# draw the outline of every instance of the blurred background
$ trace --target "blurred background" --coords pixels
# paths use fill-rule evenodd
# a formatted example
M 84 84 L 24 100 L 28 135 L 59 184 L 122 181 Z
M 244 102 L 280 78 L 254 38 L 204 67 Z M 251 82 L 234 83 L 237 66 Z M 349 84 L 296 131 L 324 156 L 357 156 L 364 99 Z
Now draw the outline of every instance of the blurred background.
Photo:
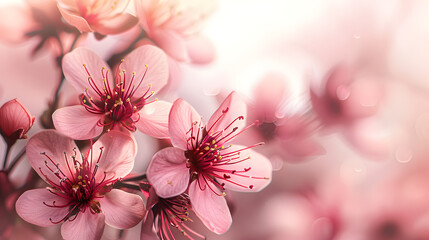
M 227 94 L 233 90 L 239 92 L 249 105 L 248 122 L 259 120 L 260 124 L 241 135 L 239 142 L 251 144 L 263 141 L 267 144 L 254 149 L 270 157 L 274 170 L 271 184 L 261 192 L 252 194 L 235 193 L 227 194 L 234 221 L 229 231 L 221 236 L 211 233 L 197 220 L 192 224 L 194 229 L 212 239 L 255 240 L 261 239 L 280 240 L 422 240 L 429 239 L 429 86 L 429 66 L 429 30 L 428 17 L 429 1 L 421 0 L 304 0 L 300 1 L 278 0 L 221 0 L 216 11 L 207 22 L 204 31 L 215 47 L 217 56 L 212 63 L 201 65 L 177 63 L 181 79 L 163 98 L 172 101 L 179 97 L 185 99 L 207 120 Z M 0 43 L 0 104 L 17 97 L 37 118 L 28 136 L 42 129 L 39 119 L 52 99 L 59 72 L 51 52 L 43 51 L 31 54 L 37 43 L 34 39 L 20 44 Z M 159 142 L 136 131 L 139 150 L 134 172 L 143 172 L 152 156 L 159 148 Z M 100 53 L 119 40 L 112 36 L 99 46 L 95 39 L 82 43 Z M 58 239 L 59 228 L 43 229 L 31 225 L 31 231 L 39 232 L 41 239 Z M 21 161 L 12 176 L 13 184 L 22 184 L 22 173 L 31 169 L 27 161 Z M 140 230 L 139 226 L 124 232 L 124 239 L 138 239 Z M 66 102 L 73 90 L 66 82 L 62 89 L 61 101 Z M 103 239 L 117 239 L 116 230 L 107 227 Z M 3 12 L 13 12 L 9 5 L 20 1 L 4 1 L 0 3 Z M 25 140 L 18 142 L 12 154 L 17 154 L 25 144 Z M 0 142 L 0 152 L 4 152 L 6 145 Z M 2 28 L 1 36 L 9 34 Z M 7 21 L 21 21 L 12 17 Z M 19 221 L 18 226 L 27 224 Z

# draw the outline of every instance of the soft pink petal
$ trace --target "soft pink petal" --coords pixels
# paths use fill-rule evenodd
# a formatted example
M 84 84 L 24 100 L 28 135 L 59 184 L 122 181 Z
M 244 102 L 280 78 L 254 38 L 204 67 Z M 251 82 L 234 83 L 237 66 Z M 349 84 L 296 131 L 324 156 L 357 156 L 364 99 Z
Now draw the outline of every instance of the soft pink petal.
M 254 88 L 254 105 L 256 109 L 257 113 L 255 114 L 258 118 L 260 120 L 268 122 L 271 122 L 275 120 L 275 115 L 280 106 L 282 99 L 287 95 L 286 88 L 286 79 L 284 75 L 280 73 L 274 72 L 270 72 L 265 75 L 258 83 Z
M 190 59 L 193 63 L 200 64 L 205 64 L 209 63 L 213 61 L 216 55 L 215 49 L 214 45 L 211 40 L 204 36 L 199 36 L 195 38 L 193 38 L 185 42 L 188 54 Z
M 136 127 L 141 131 L 153 137 L 158 138 L 169 138 L 168 124 L 168 120 L 170 111 L 172 104 L 168 102 L 164 101 L 155 101 L 155 102 L 145 105 L 141 111 L 139 111 L 140 116 L 140 120 L 136 123 Z
M 159 31 L 153 32 L 151 36 L 151 39 L 170 56 L 178 61 L 189 61 L 189 57 L 187 51 L 186 46 L 183 39 L 179 36 L 172 32 L 160 30 Z
M 189 168 L 186 167 L 186 159 L 183 150 L 177 148 L 169 147 L 161 150 L 156 153 L 153 157 L 147 169 L 147 176 L 149 181 L 155 189 L 157 195 L 163 198 L 169 198 L 178 195 L 182 193 L 187 189 L 189 182 L 190 175 L 189 172 Z
M 108 71 L 107 78 L 111 85 L 114 80 L 112 74 L 108 65 L 94 52 L 90 50 L 85 48 L 80 47 L 66 54 L 63 59 L 63 70 L 66 80 L 70 82 L 76 89 L 79 92 L 85 93 L 86 89 L 87 89 L 89 95 L 95 99 L 97 99 L 97 94 L 91 86 L 89 82 L 89 75 L 90 74 L 95 85 L 101 92 L 104 85 L 103 81 L 102 68 L 105 68 L 104 72 Z M 85 64 L 89 74 L 87 73 L 85 69 L 84 64 Z
M 61 14 L 65 20 L 66 22 L 75 27 L 81 32 L 93 32 L 93 30 L 86 20 L 86 19 L 71 12 L 70 11 L 63 8 L 59 5 L 58 4 L 58 8 Z
M 169 117 L 169 131 L 172 144 L 176 147 L 184 150 L 188 150 L 188 140 L 191 136 L 192 131 L 194 137 L 197 137 L 198 129 L 200 126 L 201 121 L 201 117 L 194 108 L 182 99 L 177 99 L 173 104 Z M 192 127 L 194 130 L 190 131 Z
M 150 18 L 149 9 L 152 8 L 154 0 L 135 0 L 135 3 L 136 13 L 139 20 L 139 23 L 143 29 L 143 30 L 147 32 L 150 31 L 149 26 L 150 22 Z
M 126 176 L 132 169 L 134 165 L 134 161 L 137 151 L 137 145 L 132 135 L 127 132 L 127 133 L 122 132 L 114 130 L 102 135 L 92 146 L 92 152 L 90 152 L 90 156 L 92 154 L 94 165 L 101 153 L 101 157 L 99 160 L 99 174 L 97 174 L 96 178 L 99 179 L 103 177 L 103 172 L 114 174 L 115 178 L 121 178 Z
M 208 228 L 213 232 L 217 234 L 221 234 L 226 232 L 232 224 L 232 219 L 225 197 L 216 195 L 203 181 L 201 187 L 205 190 L 201 190 L 197 180 L 191 183 L 189 187 L 189 194 L 191 203 L 194 211 L 204 224 Z M 215 188 L 215 185 L 210 187 Z
M 132 227 L 138 224 L 143 218 L 145 213 L 145 209 L 143 201 L 141 197 L 135 194 L 128 193 L 117 189 L 113 189 L 102 198 L 99 199 L 103 213 L 104 213 L 106 223 L 116 228 L 123 229 L 127 229 Z
M 168 64 L 166 55 L 157 47 L 149 45 L 146 45 L 139 47 L 126 56 L 120 68 L 126 71 L 127 77 L 125 84 L 126 88 L 128 88 L 129 84 L 140 85 L 136 90 L 134 97 L 142 97 L 147 91 L 150 95 L 152 91 L 156 93 L 165 86 L 168 80 Z M 135 72 L 135 77 L 132 83 L 130 79 Z
M 245 159 L 249 157 L 250 159 L 240 162 L 228 165 L 229 164 L 218 167 L 226 170 L 236 170 L 239 174 L 244 176 L 238 176 L 234 174 L 227 174 L 230 176 L 229 181 L 218 179 L 219 183 L 225 183 L 225 188 L 235 191 L 246 192 L 256 192 L 261 190 L 267 186 L 271 182 L 272 174 L 272 166 L 270 161 L 264 156 L 250 149 L 247 150 L 241 151 L 240 155 L 240 159 Z M 234 145 L 223 151 L 222 154 L 229 152 L 238 151 L 247 147 L 236 145 Z M 246 172 L 239 172 L 249 168 L 251 169 Z M 240 186 L 233 183 L 237 183 L 244 186 Z
M 49 220 L 51 219 L 55 222 L 60 220 L 66 216 L 69 212 L 68 207 L 62 208 L 49 207 L 42 203 L 44 203 L 52 205 L 54 201 L 57 206 L 68 204 L 68 201 L 64 198 L 62 198 L 50 192 L 46 189 L 33 189 L 25 192 L 19 197 L 16 203 L 16 210 L 19 216 L 26 221 L 33 224 L 44 227 L 56 225 Z
M 138 23 L 138 19 L 134 16 L 130 14 L 126 13 L 122 14 L 121 14 L 116 17 L 108 19 L 103 20 L 99 22 L 94 26 L 93 27 L 94 31 L 104 35 L 118 34 L 127 31 Z M 122 2 L 126 2 L 124 1 L 119 1 Z
M 158 238 L 154 231 L 153 230 L 154 218 L 152 210 L 148 210 L 148 212 L 146 218 L 142 224 L 141 231 L 141 235 L 140 240 L 158 240 Z
M 76 161 L 82 162 L 81 155 L 76 145 L 72 139 L 54 130 L 45 130 L 37 133 L 29 140 L 26 147 L 27 157 L 30 164 L 42 179 L 46 180 L 45 174 L 52 182 L 59 184 L 59 179 L 52 171 L 56 170 L 55 165 L 59 164 L 58 167 L 61 171 L 60 175 L 63 179 L 63 174 L 70 179 L 75 174 L 75 170 L 72 156 L 76 156 Z M 47 157 L 51 158 L 53 162 L 50 161 Z M 49 170 L 46 165 L 53 170 Z M 45 153 L 46 155 L 42 155 L 41 153 Z M 67 158 L 64 158 L 66 154 Z M 46 160 L 47 164 L 45 164 Z
M 16 130 L 22 129 L 24 135 L 33 124 L 35 118 L 30 113 L 28 109 L 20 102 L 16 99 L 14 99 L 9 101 L 0 107 L 0 128 L 5 134 L 9 136 L 13 134 Z
M 236 119 L 239 117 L 247 117 L 247 107 L 244 101 L 240 98 L 236 92 L 231 92 L 211 117 L 206 127 L 209 132 L 225 131 L 229 132 L 233 130 L 233 128 L 238 127 L 237 132 L 245 126 L 245 120 Z M 234 124 L 230 125 L 235 119 Z
M 87 111 L 84 106 L 78 105 L 76 106 L 72 106 L 61 108 L 55 111 L 52 117 L 55 128 L 59 131 L 69 136 L 74 139 L 79 140 L 91 139 L 101 134 L 103 130 L 103 127 L 97 125 L 98 121 L 105 115 L 98 114 L 94 114 Z
M 80 212 L 74 221 L 67 221 L 62 224 L 61 229 L 61 233 L 62 237 L 66 240 L 82 239 L 91 240 L 96 240 L 101 238 L 105 225 L 104 221 L 105 217 L 103 213 L 96 214 L 92 214 L 88 208 L 84 213 Z

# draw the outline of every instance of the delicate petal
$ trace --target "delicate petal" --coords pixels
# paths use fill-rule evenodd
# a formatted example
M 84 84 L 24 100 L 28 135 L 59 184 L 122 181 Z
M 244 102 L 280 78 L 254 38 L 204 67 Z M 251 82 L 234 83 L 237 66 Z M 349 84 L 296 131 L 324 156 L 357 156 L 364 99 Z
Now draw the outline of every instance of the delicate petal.
M 200 127 L 201 117 L 191 105 L 182 99 L 177 99 L 173 104 L 169 117 L 169 131 L 172 144 L 176 147 L 184 150 L 188 150 L 188 140 L 191 136 L 191 132 L 193 131 L 193 136 L 196 137 L 198 132 L 198 128 Z M 191 131 L 190 131 L 192 127 L 194 129 Z
M 134 16 L 130 14 L 124 13 L 125 14 L 121 14 L 116 17 L 104 20 L 93 26 L 93 29 L 97 32 L 104 35 L 108 35 L 121 33 L 127 31 L 138 23 L 138 19 Z M 124 1 L 119 1 L 122 2 L 126 2 Z
M 93 32 L 93 30 L 89 24 L 88 24 L 87 20 L 82 17 L 75 14 L 61 7 L 60 3 L 58 6 L 58 8 L 59 10 L 66 22 L 75 27 L 81 32 Z
M 190 184 L 189 189 L 189 195 L 192 206 L 194 211 L 204 224 L 208 228 L 213 232 L 217 234 L 221 234 L 226 232 L 232 224 L 232 219 L 225 197 L 216 195 L 206 184 L 205 182 L 200 180 L 201 187 L 198 183 L 199 180 L 195 180 Z M 213 185 L 210 187 L 215 188 Z
M 216 111 L 211 117 L 206 127 L 208 131 L 212 131 L 214 132 L 226 130 L 230 131 L 237 126 L 238 130 L 244 127 L 245 121 L 236 118 L 239 117 L 246 117 L 247 111 L 247 107 L 244 101 L 240 98 L 236 92 L 231 92 L 220 106 Z M 236 119 L 237 119 L 232 125 L 229 125 Z M 228 129 L 225 128 L 228 127 Z
M 162 198 L 169 198 L 178 195 L 182 193 L 187 189 L 189 182 L 190 175 L 189 172 L 189 168 L 186 167 L 186 159 L 183 150 L 176 148 L 169 147 L 161 150 L 156 153 L 153 157 L 147 169 L 147 177 L 149 181 L 155 189 L 158 196 Z
M 189 61 L 189 57 L 187 51 L 186 46 L 183 39 L 177 35 L 172 32 L 167 31 L 163 31 L 161 30 L 162 31 L 157 31 L 152 33 L 151 39 L 170 56 L 178 61 Z
M 64 239 L 67 240 L 77 239 L 96 240 L 101 238 L 105 226 L 104 221 L 105 217 L 103 213 L 97 214 L 92 214 L 88 208 L 85 212 L 79 212 L 78 216 L 72 221 L 67 221 L 62 224 L 61 229 L 61 234 Z
M 26 40 L 25 32 L 26 34 L 37 27 L 38 27 L 34 20 L 32 16 L 31 10 L 29 7 L 25 7 L 16 5 L 3 5 L 0 9 L 0 39 L 12 43 L 20 43 Z
M 146 218 L 142 224 L 141 231 L 141 235 L 140 240 L 158 240 L 158 238 L 154 231 L 153 230 L 154 218 L 152 210 L 148 210 L 148 212 Z
M 54 225 L 56 225 L 50 221 L 51 218 L 53 222 L 59 221 L 67 215 L 69 211 L 68 207 L 61 208 L 57 207 L 52 207 L 46 206 L 43 202 L 52 205 L 55 201 L 55 205 L 59 206 L 67 204 L 68 200 L 64 198 L 58 196 L 50 192 L 46 189 L 33 189 L 25 192 L 20 196 L 16 202 L 16 210 L 19 216 L 26 221 L 33 224 L 44 227 L 48 227 Z
M 132 227 L 138 224 L 142 220 L 145 213 L 144 203 L 141 197 L 135 194 L 128 193 L 117 189 L 113 189 L 102 198 L 99 199 L 100 204 L 103 212 L 105 216 L 106 223 L 116 228 L 123 229 L 127 229 Z
M 244 159 L 250 156 L 250 159 L 240 162 L 232 164 L 226 164 L 219 168 L 227 170 L 235 170 L 238 172 L 251 168 L 244 173 L 239 173 L 244 176 L 238 176 L 235 174 L 227 174 L 231 177 L 226 181 L 221 179 L 217 179 L 221 184 L 225 182 L 225 188 L 235 191 L 248 192 L 256 192 L 261 190 L 267 186 L 271 182 L 272 174 L 272 166 L 270 161 L 264 156 L 250 149 L 246 149 L 248 150 L 240 151 L 240 159 Z M 247 147 L 236 145 L 234 145 L 223 151 L 222 153 L 223 155 L 229 152 L 238 151 Z M 230 182 L 238 183 L 246 187 L 240 186 Z
M 65 174 L 70 179 L 75 173 L 74 163 L 71 156 L 76 155 L 76 161 L 82 162 L 81 155 L 74 142 L 71 138 L 65 136 L 54 130 L 45 130 L 37 133 L 28 141 L 26 149 L 28 161 L 33 168 L 39 175 L 42 179 L 46 180 L 45 174 L 52 182 L 59 184 L 60 179 L 52 172 L 56 170 L 56 163 L 61 171 L 60 175 Z M 47 156 L 53 160 L 53 164 L 47 157 Z M 53 170 L 51 171 L 47 166 Z M 43 152 L 46 156 L 42 155 Z
M 103 127 L 98 125 L 98 121 L 105 115 L 98 114 L 94 114 L 87 111 L 84 106 L 76 105 L 77 106 L 72 106 L 61 108 L 55 111 L 52 117 L 55 128 L 61 132 L 69 136 L 74 139 L 79 140 L 91 139 L 101 134 L 103 130 Z
M 140 120 L 136 123 L 136 127 L 141 131 L 153 137 L 158 138 L 169 138 L 168 123 L 169 114 L 172 104 L 165 101 L 156 101 L 144 106 L 142 110 L 139 112 L 140 116 Z
M 98 97 L 98 95 L 90 85 L 89 73 L 92 78 L 96 87 L 101 91 L 104 85 L 103 80 L 102 68 L 105 68 L 104 72 L 108 71 L 107 76 L 108 81 L 113 85 L 113 78 L 110 69 L 106 63 L 94 52 L 88 49 L 80 47 L 66 54 L 63 59 L 63 70 L 65 78 L 75 87 L 77 91 L 83 93 L 87 90 L 89 95 L 94 98 Z M 86 72 L 84 65 L 85 64 L 89 74 Z
M 168 64 L 166 55 L 157 47 L 149 45 L 145 45 L 140 47 L 139 47 L 126 56 L 121 66 L 121 69 L 125 70 L 126 74 L 129 74 L 130 77 L 135 71 L 135 78 L 133 83 L 137 86 L 140 85 L 136 90 L 134 97 L 138 98 L 143 96 L 147 92 L 151 93 L 151 91 L 158 92 L 161 88 L 165 86 L 168 80 Z M 129 78 L 125 81 L 125 88 L 127 88 L 131 82 Z
M 134 161 L 137 151 L 137 145 L 134 139 L 131 134 L 127 133 L 120 132 L 115 130 L 102 135 L 98 141 L 93 144 L 92 149 L 89 154 L 92 154 L 93 160 L 92 164 L 95 164 L 98 158 L 100 157 L 99 162 L 99 168 L 100 174 L 97 174 L 97 179 L 102 178 L 103 176 L 102 172 L 110 173 L 114 174 L 115 178 L 121 178 L 126 176 L 132 169 L 134 165 Z
M 214 59 L 216 54 L 214 45 L 213 44 L 207 37 L 203 36 L 199 36 L 195 38 L 193 38 L 185 42 L 188 54 L 192 62 L 198 64 L 206 64 L 212 62 Z

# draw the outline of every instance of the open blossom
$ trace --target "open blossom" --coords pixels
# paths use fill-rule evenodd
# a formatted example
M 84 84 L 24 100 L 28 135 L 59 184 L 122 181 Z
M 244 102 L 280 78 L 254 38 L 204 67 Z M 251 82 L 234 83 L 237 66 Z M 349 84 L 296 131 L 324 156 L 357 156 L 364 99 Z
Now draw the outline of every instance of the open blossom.
M 29 111 L 25 106 L 16 99 L 13 99 L 4 104 L 0 109 L 0 133 L 9 144 L 13 144 L 16 140 L 27 137 L 26 135 L 27 131 L 31 128 L 34 122 L 35 118 Z
M 189 61 L 197 63 L 204 63 L 212 61 L 215 55 L 213 45 L 209 40 L 201 34 L 205 21 L 214 11 L 217 5 L 217 0 L 206 1 L 194 0 L 136 0 L 136 12 L 139 18 L 141 26 L 151 39 L 170 56 L 178 61 Z
M 189 213 L 192 209 L 188 193 L 183 193 L 177 196 L 169 198 L 160 198 L 149 184 L 141 183 L 140 185 L 143 192 L 147 198 L 147 210 L 146 215 L 142 225 L 141 236 L 141 240 L 171 239 L 175 240 L 174 233 L 176 228 L 184 236 L 190 239 L 194 239 L 193 236 L 201 239 L 205 239 L 205 237 L 191 229 L 185 223 L 193 220 L 189 217 Z
M 103 35 L 116 34 L 126 31 L 138 23 L 137 18 L 133 16 L 125 11 L 130 1 L 128 0 L 62 0 L 58 0 L 58 8 L 65 20 L 70 24 L 74 26 L 81 32 L 96 32 Z
M 75 139 L 89 139 L 97 136 L 104 131 L 109 131 L 115 128 L 123 128 L 132 131 L 139 130 L 154 137 L 161 138 L 168 138 L 168 114 L 172 103 L 156 100 L 152 96 L 165 85 L 168 77 L 168 69 L 165 54 L 155 46 L 143 46 L 136 49 L 125 58 L 118 67 L 114 79 L 111 71 L 105 62 L 93 52 L 84 48 L 78 48 L 64 56 L 63 68 L 66 79 L 79 91 L 83 92 L 81 99 L 81 105 L 65 107 L 57 110 L 53 115 L 53 120 L 55 128 Z
M 172 143 L 174 147 L 165 148 L 156 153 L 148 167 L 147 172 L 148 179 L 155 189 L 157 195 L 163 198 L 168 198 L 179 195 L 187 190 L 189 185 L 189 197 L 195 213 L 210 230 L 219 234 L 226 232 L 232 221 L 225 197 L 225 189 L 237 191 L 259 191 L 270 183 L 272 168 L 269 160 L 251 149 L 259 143 L 249 147 L 229 144 L 235 137 L 254 124 L 244 128 L 243 120 L 246 113 L 246 106 L 234 91 L 225 100 L 212 116 L 206 126 L 202 125 L 201 116 L 187 103 L 181 99 L 176 100 L 172 107 L 169 118 L 169 130 Z
M 129 134 L 114 131 L 103 135 L 83 157 L 76 147 L 73 140 L 53 130 L 41 131 L 32 137 L 27 144 L 27 153 L 28 161 L 36 172 L 48 183 L 49 187 L 42 189 L 35 189 L 27 191 L 19 197 L 16 203 L 16 209 L 19 216 L 30 223 L 45 227 L 61 223 L 61 233 L 64 239 L 100 239 L 104 228 L 104 222 L 114 227 L 122 229 L 133 227 L 143 218 L 145 212 L 143 201 L 139 196 L 116 189 L 112 189 L 112 184 L 128 174 L 132 169 L 137 149 L 135 141 Z

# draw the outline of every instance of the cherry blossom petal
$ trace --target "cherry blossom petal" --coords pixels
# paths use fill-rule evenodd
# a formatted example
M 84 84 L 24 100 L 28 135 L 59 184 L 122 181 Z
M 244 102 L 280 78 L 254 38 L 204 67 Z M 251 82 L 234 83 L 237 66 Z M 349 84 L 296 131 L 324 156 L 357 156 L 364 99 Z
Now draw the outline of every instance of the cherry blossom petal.
M 0 9 L 0 40 L 6 41 L 10 43 L 20 43 L 26 40 L 25 33 L 29 32 L 38 27 L 33 18 L 30 8 L 16 5 L 3 5 Z M 10 20 L 13 19 L 13 21 Z
M 134 16 L 130 14 L 126 13 L 118 15 L 116 17 L 107 19 L 100 22 L 94 26 L 93 27 L 94 30 L 99 33 L 104 35 L 108 35 L 121 33 L 127 31 L 138 23 L 138 19 Z M 124 1 L 119 1 L 122 2 L 126 2 Z
M 146 218 L 142 224 L 141 231 L 141 238 L 139 239 L 150 240 L 158 240 L 158 238 L 154 231 L 153 230 L 154 218 L 152 210 L 148 210 L 148 212 Z
M 153 157 L 147 169 L 147 176 L 149 181 L 155 189 L 158 196 L 162 198 L 169 198 L 178 195 L 182 193 L 187 189 L 189 182 L 190 175 L 189 172 L 189 168 L 186 167 L 186 159 L 183 150 L 177 148 L 169 147 L 161 150 L 156 153 Z
M 109 67 L 96 53 L 90 50 L 85 48 L 80 47 L 66 54 L 63 59 L 63 70 L 65 78 L 75 87 L 78 92 L 83 92 L 88 91 L 89 96 L 96 98 L 98 95 L 92 86 L 91 88 L 89 76 L 85 69 L 84 64 L 85 64 L 88 71 L 92 78 L 92 80 L 96 87 L 101 91 L 104 85 L 103 80 L 102 67 L 106 68 L 104 72 L 108 71 L 107 75 L 107 79 L 112 86 L 113 81 L 113 77 Z
M 172 32 L 160 30 L 161 31 L 156 31 L 152 33 L 151 38 L 157 45 L 161 48 L 170 56 L 178 61 L 189 61 L 189 58 L 186 46 L 182 38 Z
M 16 202 L 16 210 L 19 216 L 26 221 L 33 224 L 44 227 L 47 227 L 55 225 L 50 219 L 54 222 L 59 221 L 65 217 L 69 212 L 68 207 L 61 208 L 57 207 L 52 207 L 46 206 L 43 202 L 52 205 L 55 200 L 55 205 L 61 206 L 68 203 L 67 199 L 60 197 L 50 192 L 46 189 L 33 189 L 25 192 L 20 196 Z
M 37 133 L 28 141 L 26 149 L 29 163 L 42 179 L 46 180 L 45 174 L 52 182 L 59 184 L 60 180 L 53 172 L 57 169 L 55 165 L 57 164 L 62 173 L 58 175 L 62 177 L 64 173 L 66 177 L 71 178 L 75 174 L 75 170 L 72 156 L 76 155 L 76 161 L 82 162 L 81 155 L 76 145 L 72 139 L 54 130 L 45 130 Z M 52 159 L 53 163 L 47 158 L 47 156 Z M 47 166 L 53 170 L 51 171 Z M 46 153 L 43 155 L 40 153 Z
M 204 224 L 208 228 L 213 232 L 217 234 L 221 234 L 226 232 L 232 224 L 232 219 L 225 197 L 216 195 L 204 182 L 201 183 L 205 189 L 202 190 L 199 185 L 197 180 L 191 183 L 189 187 L 189 195 L 192 206 L 194 211 Z M 210 187 L 215 188 L 213 185 Z
M 132 75 L 135 71 L 135 78 L 133 82 L 136 86 L 141 83 L 140 87 L 138 87 L 134 95 L 136 97 L 142 97 L 148 90 L 149 94 L 152 91 L 156 93 L 165 86 L 168 80 L 168 64 L 166 55 L 157 47 L 149 45 L 145 45 L 140 47 L 139 47 L 126 56 L 121 66 L 121 69 L 125 70 L 126 74 Z M 126 78 L 125 87 L 127 89 L 129 84 L 132 84 L 130 80 Z
M 0 128 L 7 136 L 11 136 L 15 131 L 22 129 L 22 134 L 25 134 L 30 128 L 33 124 L 35 117 L 31 115 L 28 109 L 20 102 L 16 99 L 14 99 L 9 101 L 0 107 Z
M 98 114 L 94 114 L 87 111 L 84 106 L 76 105 L 77 106 L 72 106 L 61 108 L 55 111 L 52 117 L 55 128 L 61 132 L 69 136 L 74 139 L 79 140 L 91 139 L 101 134 L 103 130 L 103 127 L 98 125 L 98 121 L 105 115 Z
M 169 138 L 168 122 L 169 114 L 172 104 L 168 102 L 164 101 L 156 101 L 144 106 L 141 111 L 139 111 L 140 116 L 140 120 L 136 123 L 136 127 L 142 132 L 156 138 Z
M 236 118 L 241 117 L 247 117 L 247 107 L 244 101 L 240 98 L 236 92 L 231 92 L 220 106 L 211 117 L 206 127 L 208 131 L 212 131 L 214 132 L 226 130 L 227 131 L 231 131 L 232 129 L 237 127 L 238 131 L 245 126 L 245 121 Z M 234 121 L 235 121 L 231 126 L 230 124 Z
M 203 36 L 199 36 L 195 38 L 193 38 L 185 42 L 187 51 L 188 54 L 190 59 L 193 63 L 200 64 L 205 64 L 209 63 L 213 61 L 216 55 L 214 44 L 207 37 Z
M 105 217 L 103 213 L 95 214 L 91 213 L 89 209 L 84 212 L 79 212 L 78 216 L 72 221 L 66 221 L 62 224 L 61 229 L 61 235 L 65 240 L 80 239 L 96 240 L 101 238 L 105 225 L 104 221 Z
M 82 17 L 75 14 L 63 8 L 59 5 L 58 4 L 58 8 L 61 14 L 62 15 L 66 22 L 75 27 L 82 33 L 83 32 L 93 32 L 93 30 L 89 24 L 88 24 L 87 20 Z
M 232 164 L 228 164 L 218 167 L 227 170 L 236 170 L 238 174 L 228 174 L 230 177 L 228 181 L 218 178 L 219 183 L 225 183 L 225 188 L 235 191 L 246 192 L 256 192 L 261 190 L 267 186 L 271 182 L 272 174 L 272 166 L 270 161 L 264 156 L 250 149 L 246 150 L 240 151 L 240 159 L 245 159 L 250 156 L 250 159 L 240 162 Z M 222 155 L 227 154 L 227 152 L 232 152 L 247 148 L 246 147 L 237 145 L 233 145 L 222 152 Z M 240 173 L 240 171 L 244 171 L 250 168 L 250 170 Z M 237 183 L 244 186 L 240 186 L 233 183 Z
M 100 157 L 99 162 L 99 168 L 100 174 L 96 174 L 96 178 L 100 180 L 103 176 L 102 172 L 110 173 L 114 174 L 115 178 L 121 178 L 126 176 L 132 169 L 134 165 L 134 161 L 137 151 L 137 145 L 133 137 L 130 133 L 126 133 L 114 130 L 102 135 L 98 141 L 93 144 L 92 149 L 89 153 L 91 157 L 92 153 L 93 160 L 92 164 L 95 164 L 98 158 Z
M 176 147 L 184 150 L 188 150 L 188 140 L 191 136 L 192 131 L 195 138 L 197 135 L 201 120 L 201 116 L 197 112 L 191 105 L 182 99 L 177 99 L 173 104 L 169 117 L 169 131 L 172 144 Z M 191 131 L 190 131 L 192 127 L 194 129 Z
M 145 210 L 143 201 L 141 197 L 135 194 L 128 193 L 117 189 L 113 189 L 102 198 L 99 199 L 100 204 L 103 212 L 105 216 L 106 223 L 116 228 L 123 229 L 127 229 L 135 226 L 141 221 L 145 214 Z

